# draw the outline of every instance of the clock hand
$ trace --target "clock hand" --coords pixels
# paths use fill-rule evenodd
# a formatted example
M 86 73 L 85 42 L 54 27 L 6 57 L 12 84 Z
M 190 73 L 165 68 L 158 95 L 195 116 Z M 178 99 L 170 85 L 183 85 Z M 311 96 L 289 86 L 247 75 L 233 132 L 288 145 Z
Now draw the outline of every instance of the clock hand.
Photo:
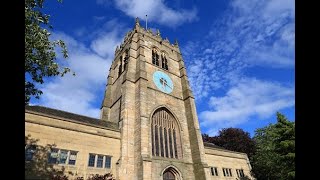
M 171 89 L 173 88 L 168 85 L 168 84 L 164 84 L 167 86 Z

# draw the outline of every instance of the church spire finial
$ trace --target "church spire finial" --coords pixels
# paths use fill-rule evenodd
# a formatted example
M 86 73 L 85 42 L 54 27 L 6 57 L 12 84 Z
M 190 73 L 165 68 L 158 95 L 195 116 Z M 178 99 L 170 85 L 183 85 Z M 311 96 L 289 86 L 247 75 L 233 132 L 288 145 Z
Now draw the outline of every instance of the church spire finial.
M 174 45 L 177 46 L 178 46 L 178 42 L 176 38 L 175 41 Z
M 138 17 L 136 17 L 135 21 L 135 25 L 138 26 L 140 26 L 140 22 Z

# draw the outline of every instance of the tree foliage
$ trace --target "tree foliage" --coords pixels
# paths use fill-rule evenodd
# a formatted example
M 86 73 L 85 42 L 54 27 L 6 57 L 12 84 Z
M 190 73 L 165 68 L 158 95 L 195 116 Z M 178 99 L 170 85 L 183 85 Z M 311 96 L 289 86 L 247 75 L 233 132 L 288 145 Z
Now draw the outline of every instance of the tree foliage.
M 274 179 L 285 180 L 295 179 L 295 122 L 289 122 L 285 116 L 278 112 L 277 113 L 277 124 L 271 124 L 263 128 L 260 128 L 255 131 L 254 141 L 255 140 L 257 144 L 257 150 L 255 155 L 253 156 L 251 164 L 253 169 L 252 170 L 256 178 L 260 180 Z
M 220 129 L 218 136 L 211 137 L 206 134 L 202 134 L 203 140 L 203 141 L 212 143 L 216 145 L 220 146 L 226 149 L 233 151 L 241 152 L 246 153 L 250 158 L 255 152 L 255 143 L 253 139 L 251 138 L 249 133 L 242 130 L 243 129 L 237 128 L 225 128 L 221 130 Z
M 114 180 L 116 179 L 112 177 L 114 176 L 110 173 L 106 173 L 105 175 L 98 175 L 100 174 L 90 175 L 92 176 L 87 179 L 88 180 Z
M 48 30 L 53 28 L 49 23 L 49 19 L 50 15 L 42 13 L 43 3 L 44 5 L 44 0 L 25 0 L 25 72 L 26 76 L 25 81 L 25 102 L 26 106 L 29 102 L 32 95 L 39 99 L 39 98 L 42 93 L 35 85 L 44 83 L 43 77 L 47 77 L 60 75 L 62 76 L 66 73 L 70 71 L 68 67 L 60 68 L 56 60 L 57 56 L 55 49 L 57 46 L 61 48 L 61 52 L 64 58 L 68 58 L 68 55 L 65 43 L 62 40 L 50 41 L 49 38 L 51 34 Z M 60 2 L 62 1 L 58 0 Z
M 115 180 L 115 177 L 114 179 L 113 174 L 109 173 L 107 173 L 103 175 L 95 174 L 93 174 L 88 177 L 87 180 Z M 61 175 L 55 175 L 57 176 L 53 176 L 55 177 L 50 180 L 69 180 L 68 176 L 64 175 L 63 176 Z M 84 178 L 82 177 L 76 177 L 75 180 L 84 180 Z
M 29 135 L 25 136 L 25 147 L 26 153 L 27 149 L 33 147 L 35 150 L 32 156 L 32 160 L 28 159 L 27 161 L 27 152 L 25 155 L 26 155 L 25 164 L 25 179 L 29 179 L 32 180 L 37 179 L 60 180 L 69 180 L 69 176 L 67 175 L 75 175 L 71 172 L 66 172 L 64 166 L 60 168 L 55 168 L 53 164 L 48 163 L 48 154 L 52 148 L 56 147 L 56 145 L 54 144 L 48 144 L 44 146 L 38 144 L 39 139 L 35 139 L 30 136 L 32 135 Z M 107 173 L 103 175 L 95 174 L 90 175 L 86 180 L 115 180 L 115 179 L 111 173 Z M 84 180 L 84 178 L 82 177 L 75 177 L 75 180 Z
M 47 179 L 51 178 L 52 179 L 56 179 L 53 177 L 63 177 L 64 172 L 64 168 L 60 169 L 61 170 L 55 169 L 54 170 L 53 164 L 49 164 L 48 161 L 48 152 L 49 152 L 51 148 L 55 147 L 55 145 L 53 144 L 48 144 L 44 146 L 38 144 L 38 139 L 31 138 L 30 134 L 29 136 L 25 136 L 25 149 L 27 149 L 33 146 L 36 149 L 33 155 L 32 161 L 25 161 L 25 179 Z

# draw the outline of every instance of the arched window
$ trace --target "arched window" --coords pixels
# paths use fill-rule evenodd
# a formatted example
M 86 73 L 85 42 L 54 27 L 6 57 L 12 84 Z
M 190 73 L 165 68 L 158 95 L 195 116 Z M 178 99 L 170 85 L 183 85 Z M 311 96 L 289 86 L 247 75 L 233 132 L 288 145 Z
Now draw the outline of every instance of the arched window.
M 125 51 L 124 64 L 124 69 L 123 67 L 124 71 L 126 70 L 129 58 L 129 51 L 127 48 Z
M 163 180 L 180 180 L 182 179 L 180 173 L 173 167 L 168 167 L 168 168 L 164 170 L 163 175 Z
M 157 51 L 154 47 L 152 50 L 152 63 L 158 66 L 159 66 L 159 56 Z
M 158 108 L 160 109 L 156 110 L 152 117 L 151 129 L 152 143 L 152 155 L 154 156 L 158 156 L 168 158 L 174 158 L 178 159 L 182 158 L 182 154 L 180 136 L 180 132 L 179 127 L 176 120 L 172 114 L 165 108 Z
M 119 78 L 122 72 L 122 56 L 120 56 L 120 60 L 118 61 L 120 61 L 118 73 L 118 76 Z
M 172 172 L 168 171 L 166 171 L 163 175 L 163 180 L 175 180 L 176 179 L 174 174 Z
M 167 62 L 168 64 L 167 59 L 165 53 L 162 53 L 161 56 L 161 63 L 162 61 L 161 65 L 163 65 L 161 67 L 166 70 L 168 70 L 168 66 Z

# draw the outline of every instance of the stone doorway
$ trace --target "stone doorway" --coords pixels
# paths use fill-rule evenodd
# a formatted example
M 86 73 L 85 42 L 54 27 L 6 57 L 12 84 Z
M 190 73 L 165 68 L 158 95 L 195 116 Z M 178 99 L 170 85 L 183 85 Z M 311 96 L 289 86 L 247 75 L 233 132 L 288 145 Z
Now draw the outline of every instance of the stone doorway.
M 166 171 L 163 175 L 163 180 L 175 180 L 176 179 L 174 174 L 172 172 L 168 171 Z
M 175 168 L 171 167 L 170 167 L 166 169 L 165 169 L 163 173 L 163 180 L 180 180 L 182 179 L 180 174 Z

